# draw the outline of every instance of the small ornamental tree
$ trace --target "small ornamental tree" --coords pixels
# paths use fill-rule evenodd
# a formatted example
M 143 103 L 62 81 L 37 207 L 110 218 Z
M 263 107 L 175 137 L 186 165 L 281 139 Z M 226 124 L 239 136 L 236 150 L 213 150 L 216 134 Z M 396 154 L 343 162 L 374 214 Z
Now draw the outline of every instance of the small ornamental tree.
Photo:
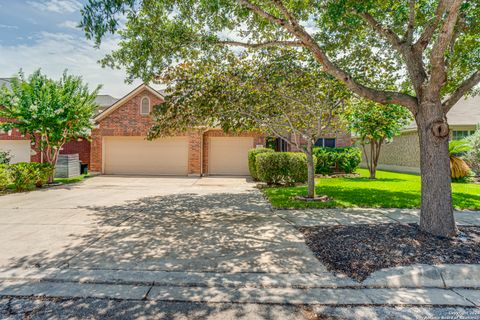
M 349 127 L 353 134 L 357 136 L 359 142 L 363 150 L 366 163 L 370 173 L 370 179 L 375 179 L 377 166 L 381 148 L 384 142 L 391 140 L 396 135 L 400 134 L 400 129 L 412 122 L 412 118 L 407 108 L 397 105 L 384 105 L 369 101 L 363 100 L 357 100 L 346 116 Z M 370 146 L 368 151 L 366 145 Z
M 327 129 L 339 124 L 338 115 L 348 100 L 349 94 L 343 85 L 333 78 L 320 70 L 319 66 L 299 57 L 297 52 L 284 50 L 280 52 L 268 52 L 242 59 L 230 54 L 223 62 L 214 61 L 195 64 L 189 63 L 168 69 L 163 78 L 169 82 L 165 104 L 159 108 L 155 114 L 156 123 L 150 132 L 149 138 L 167 135 L 201 126 L 220 126 L 226 131 L 258 130 L 282 139 L 306 154 L 308 173 L 308 198 L 315 198 L 315 171 L 313 149 L 315 142 Z
M 98 45 L 106 34 L 118 32 L 122 40 L 118 49 L 105 57 L 102 64 L 114 67 L 125 67 L 130 78 L 140 77 L 145 81 L 153 79 L 166 67 L 176 61 L 206 59 L 210 54 L 227 47 L 243 47 L 261 50 L 267 47 L 296 47 L 307 52 L 326 72 L 345 84 L 349 89 L 363 98 L 384 104 L 399 104 L 409 109 L 417 123 L 420 146 L 420 158 L 422 193 L 420 228 L 435 235 L 448 237 L 456 235 L 457 230 L 453 213 L 448 145 L 449 129 L 446 114 L 465 94 L 472 94 L 474 88 L 480 81 L 480 65 L 478 40 L 480 36 L 480 6 L 477 0 L 327 0 L 318 1 L 252 0 L 196 1 L 192 0 L 89 0 L 82 11 L 83 19 L 82 24 L 88 38 L 94 38 Z M 386 75 L 390 76 L 390 81 L 377 81 Z
M 80 77 L 69 75 L 65 72 L 58 81 L 50 80 L 38 70 L 27 78 L 20 72 L 11 82 L 11 89 L 3 87 L 0 93 L 0 116 L 12 120 L 7 122 L 0 123 L 0 128 L 7 130 L 17 128 L 21 134 L 29 135 L 44 156 L 44 161 L 55 167 L 60 150 L 65 143 L 71 140 L 88 137 L 92 126 L 91 119 L 96 108 L 95 98 L 100 87 L 91 92 Z

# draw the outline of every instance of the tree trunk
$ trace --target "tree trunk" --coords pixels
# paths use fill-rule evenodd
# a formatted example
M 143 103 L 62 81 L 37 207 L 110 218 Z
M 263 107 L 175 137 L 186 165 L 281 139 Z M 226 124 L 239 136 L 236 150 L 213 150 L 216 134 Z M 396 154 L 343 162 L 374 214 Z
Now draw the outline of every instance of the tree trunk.
M 420 226 L 421 230 L 438 236 L 449 237 L 456 235 L 457 231 L 453 213 L 451 187 L 451 178 L 448 145 L 449 141 L 449 131 L 445 116 L 440 102 L 428 102 L 421 102 L 419 111 L 416 117 L 419 138 L 420 148 L 421 190 L 421 205 Z
M 308 188 L 308 192 L 307 197 L 310 198 L 315 198 L 315 170 L 313 154 L 313 144 L 310 140 L 307 145 L 306 153 L 307 163 L 308 178 L 307 182 Z

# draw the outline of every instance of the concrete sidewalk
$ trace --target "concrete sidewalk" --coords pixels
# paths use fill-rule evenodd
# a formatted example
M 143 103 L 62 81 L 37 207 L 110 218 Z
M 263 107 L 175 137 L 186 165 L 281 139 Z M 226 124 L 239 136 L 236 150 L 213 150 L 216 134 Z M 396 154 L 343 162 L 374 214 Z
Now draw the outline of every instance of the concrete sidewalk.
M 398 223 L 419 223 L 419 209 L 376 208 L 346 208 L 344 209 L 316 209 L 294 210 L 275 210 L 276 214 L 283 219 L 296 226 L 340 225 L 365 224 Z M 476 211 L 454 211 L 456 223 L 461 226 L 480 226 L 480 212 Z

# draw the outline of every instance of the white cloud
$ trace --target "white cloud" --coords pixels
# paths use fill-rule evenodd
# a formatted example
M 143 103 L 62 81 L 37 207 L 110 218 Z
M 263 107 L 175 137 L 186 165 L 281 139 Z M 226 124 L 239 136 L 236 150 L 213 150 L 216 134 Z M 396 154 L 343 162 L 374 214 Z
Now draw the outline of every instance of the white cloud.
M 76 11 L 82 8 L 82 4 L 76 0 L 45 0 L 41 1 L 28 1 L 26 2 L 35 8 L 42 11 L 46 11 L 58 13 L 71 13 Z
M 100 49 L 93 48 L 92 44 L 80 36 L 75 36 L 62 33 L 57 33 L 41 32 L 35 36 L 35 40 L 31 44 L 8 45 L 2 45 L 0 42 L 0 68 L 1 72 L 0 77 L 8 77 L 14 75 L 22 68 L 27 75 L 40 67 L 49 77 L 58 78 L 66 68 L 70 74 L 81 75 L 86 82 L 93 88 L 100 84 L 104 85 L 101 92 L 105 94 L 110 94 L 116 97 L 121 97 L 130 91 L 141 82 L 136 80 L 134 84 L 127 84 L 123 82 L 127 75 L 121 70 L 113 70 L 109 68 L 103 68 L 96 62 L 100 59 L 107 53 L 116 48 L 116 40 L 111 38 L 104 41 Z
M 69 29 L 78 29 L 78 25 L 79 25 L 78 21 L 67 20 L 61 23 L 57 24 L 58 27 Z
M 7 29 L 19 29 L 19 27 L 14 25 L 10 25 L 0 24 L 0 28 Z

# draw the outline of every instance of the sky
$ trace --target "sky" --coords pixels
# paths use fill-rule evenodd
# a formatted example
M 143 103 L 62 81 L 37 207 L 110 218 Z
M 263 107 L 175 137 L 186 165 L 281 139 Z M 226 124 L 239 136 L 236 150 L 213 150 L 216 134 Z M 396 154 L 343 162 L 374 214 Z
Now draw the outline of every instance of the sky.
M 115 49 L 117 41 L 112 37 L 107 38 L 97 50 L 91 41 L 87 41 L 82 30 L 78 29 L 77 26 L 81 19 L 80 10 L 87 0 L 0 0 L 0 78 L 8 78 L 17 73 L 21 68 L 27 75 L 39 68 L 51 78 L 58 79 L 66 68 L 70 74 L 81 75 L 93 90 L 99 83 L 103 86 L 100 92 L 119 98 L 131 91 L 141 82 L 137 81 L 132 84 L 125 84 L 126 73 L 122 70 L 113 70 L 109 68 L 102 68 L 98 62 L 105 54 Z

